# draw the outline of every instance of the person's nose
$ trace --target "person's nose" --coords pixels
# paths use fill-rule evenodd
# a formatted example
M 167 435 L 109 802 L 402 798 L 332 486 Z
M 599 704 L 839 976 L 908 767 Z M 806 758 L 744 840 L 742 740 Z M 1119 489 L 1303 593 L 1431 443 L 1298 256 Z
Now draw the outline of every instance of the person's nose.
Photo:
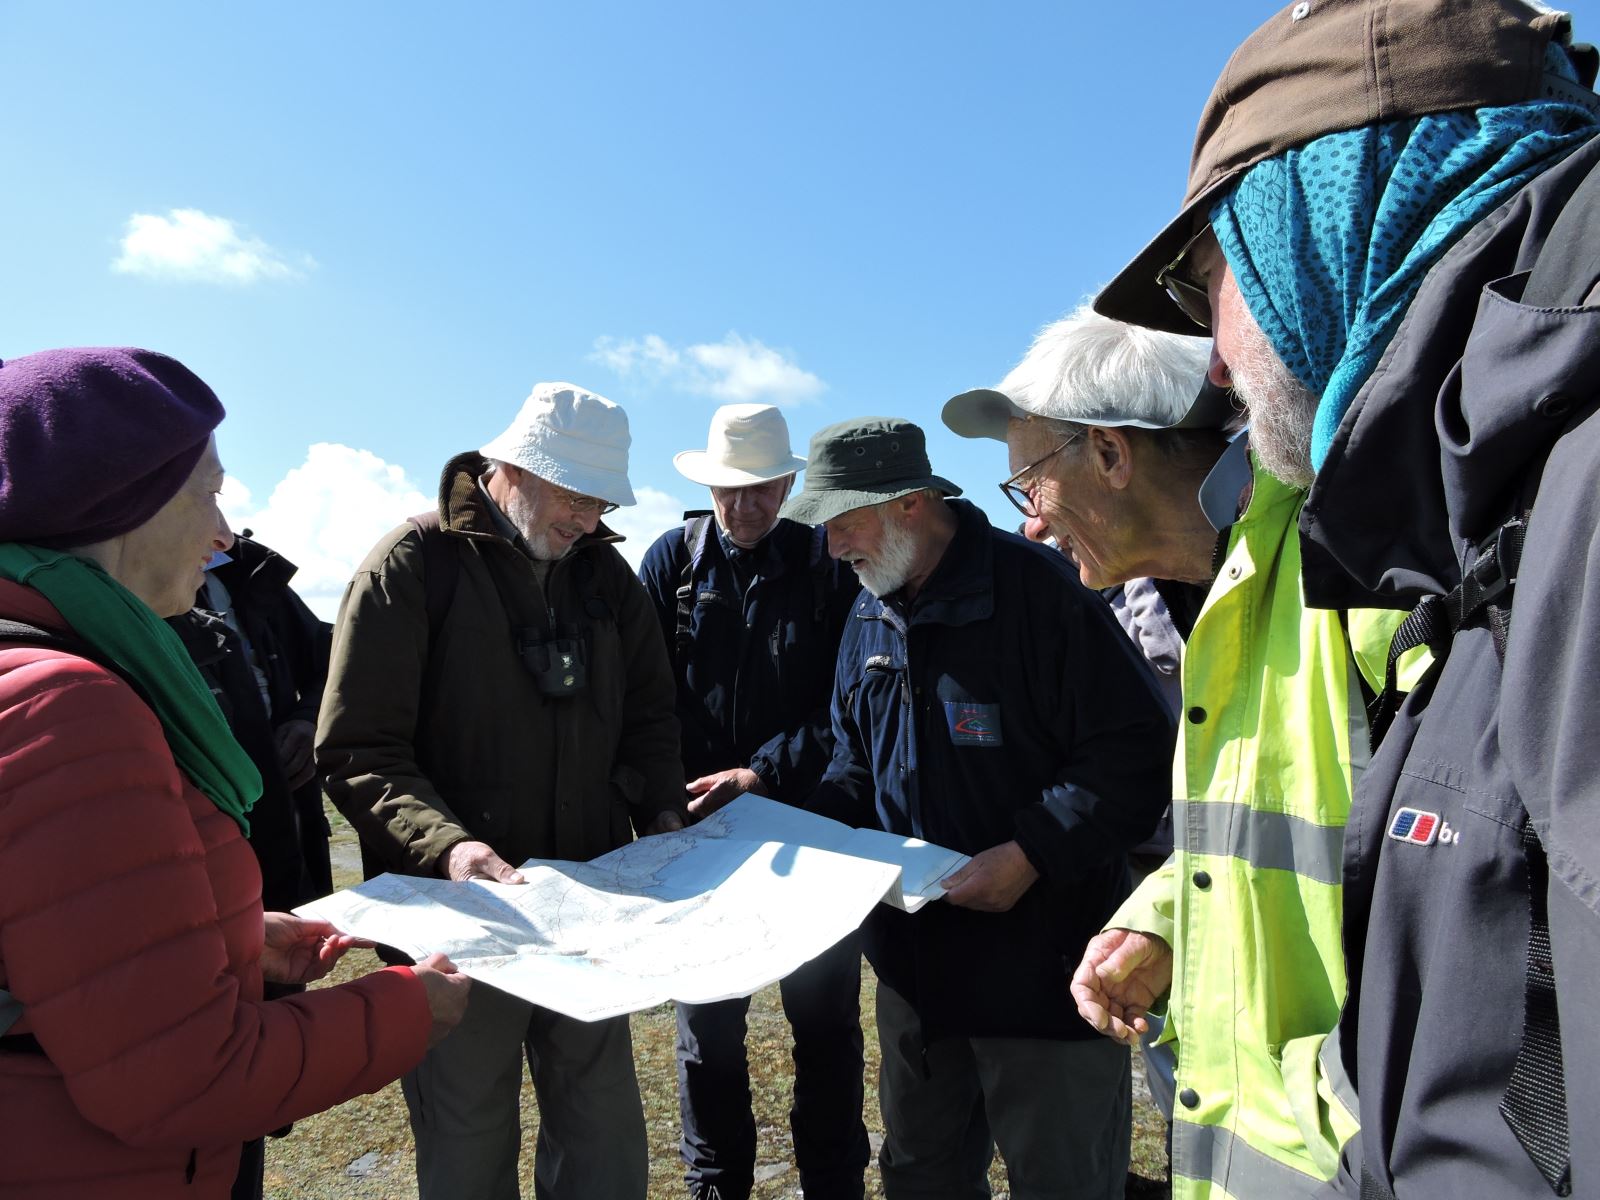
M 1214 340 L 1211 347 L 1207 376 L 1208 380 L 1213 384 L 1220 387 L 1227 388 L 1232 386 L 1231 370 L 1221 356 Z
M 827 547 L 830 557 L 838 561 L 844 557 L 846 548 L 842 538 L 833 527 L 831 523 L 825 523 L 824 527 L 827 534 Z
M 215 551 L 225 552 L 231 549 L 235 542 L 235 536 L 231 529 L 225 516 L 219 511 L 218 516 L 217 527 L 213 537 L 213 547 Z
M 1023 529 L 1024 536 L 1032 541 L 1042 543 L 1046 542 L 1052 534 L 1047 522 L 1039 514 L 1026 518 Z

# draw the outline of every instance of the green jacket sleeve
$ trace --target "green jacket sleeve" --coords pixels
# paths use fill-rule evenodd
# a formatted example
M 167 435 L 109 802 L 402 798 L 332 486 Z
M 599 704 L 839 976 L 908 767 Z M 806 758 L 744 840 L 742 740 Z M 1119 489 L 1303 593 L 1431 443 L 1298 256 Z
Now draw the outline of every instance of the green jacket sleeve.
M 418 764 L 414 742 L 427 659 L 428 629 L 420 542 L 406 525 L 379 543 L 348 585 L 336 623 L 327 685 L 318 723 L 316 762 L 327 796 L 389 869 L 420 875 L 438 875 L 440 858 L 450 846 L 471 838 Z
M 1175 902 L 1176 868 L 1174 859 L 1170 855 L 1166 862 L 1144 880 L 1141 884 L 1122 904 L 1104 928 L 1109 929 L 1128 929 L 1160 937 L 1170 946 L 1175 942 Z

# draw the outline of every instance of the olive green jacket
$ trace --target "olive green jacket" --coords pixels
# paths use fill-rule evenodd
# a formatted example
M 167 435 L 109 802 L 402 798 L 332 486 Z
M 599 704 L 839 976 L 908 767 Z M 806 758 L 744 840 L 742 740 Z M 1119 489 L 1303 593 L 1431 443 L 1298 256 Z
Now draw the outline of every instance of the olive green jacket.
M 437 644 L 431 646 L 422 536 L 409 522 L 384 537 L 358 569 L 342 600 L 318 731 L 317 762 L 328 797 L 359 831 L 368 863 L 411 874 L 436 874 L 442 853 L 459 841 L 482 840 L 514 866 L 530 857 L 587 860 L 626 843 L 664 810 L 684 811 L 674 681 L 656 618 L 641 584 L 611 543 L 621 539 L 602 525 L 553 565 L 542 588 L 530 559 L 502 536 L 477 481 L 486 464 L 477 454 L 463 454 L 446 464 L 440 490 L 440 525 L 458 553 L 459 568 L 450 605 L 439 624 Z M 551 614 L 557 623 L 586 628 L 588 685 L 576 696 L 543 697 L 516 649 L 516 627 L 545 631 Z

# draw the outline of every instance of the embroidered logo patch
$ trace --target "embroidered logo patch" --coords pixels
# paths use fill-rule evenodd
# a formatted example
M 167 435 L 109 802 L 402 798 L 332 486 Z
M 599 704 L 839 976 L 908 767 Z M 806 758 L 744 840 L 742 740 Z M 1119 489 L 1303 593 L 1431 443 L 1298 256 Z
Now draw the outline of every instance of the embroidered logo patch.
M 1003 745 L 999 705 L 962 700 L 948 701 L 943 702 L 952 741 L 956 745 L 997 746 Z
M 1433 845 L 1439 833 L 1440 819 L 1437 813 L 1407 807 L 1403 807 L 1394 814 L 1388 832 L 1388 838 L 1421 846 Z

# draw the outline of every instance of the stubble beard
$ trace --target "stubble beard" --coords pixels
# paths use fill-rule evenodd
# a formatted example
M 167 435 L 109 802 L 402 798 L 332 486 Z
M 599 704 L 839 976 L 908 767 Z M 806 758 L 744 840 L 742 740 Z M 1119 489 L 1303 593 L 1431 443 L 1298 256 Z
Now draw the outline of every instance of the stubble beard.
M 549 536 L 541 531 L 540 518 L 536 505 L 519 490 L 512 492 L 505 507 L 505 515 L 522 535 L 530 553 L 534 559 L 545 562 L 554 562 L 565 556 L 572 548 L 572 544 L 555 546 Z
M 1253 319 L 1245 325 L 1233 361 L 1229 363 L 1233 390 L 1249 411 L 1250 444 L 1264 471 L 1291 487 L 1309 488 L 1316 477 L 1311 456 L 1312 438 L 1319 397 L 1301 382 L 1279 358 Z

